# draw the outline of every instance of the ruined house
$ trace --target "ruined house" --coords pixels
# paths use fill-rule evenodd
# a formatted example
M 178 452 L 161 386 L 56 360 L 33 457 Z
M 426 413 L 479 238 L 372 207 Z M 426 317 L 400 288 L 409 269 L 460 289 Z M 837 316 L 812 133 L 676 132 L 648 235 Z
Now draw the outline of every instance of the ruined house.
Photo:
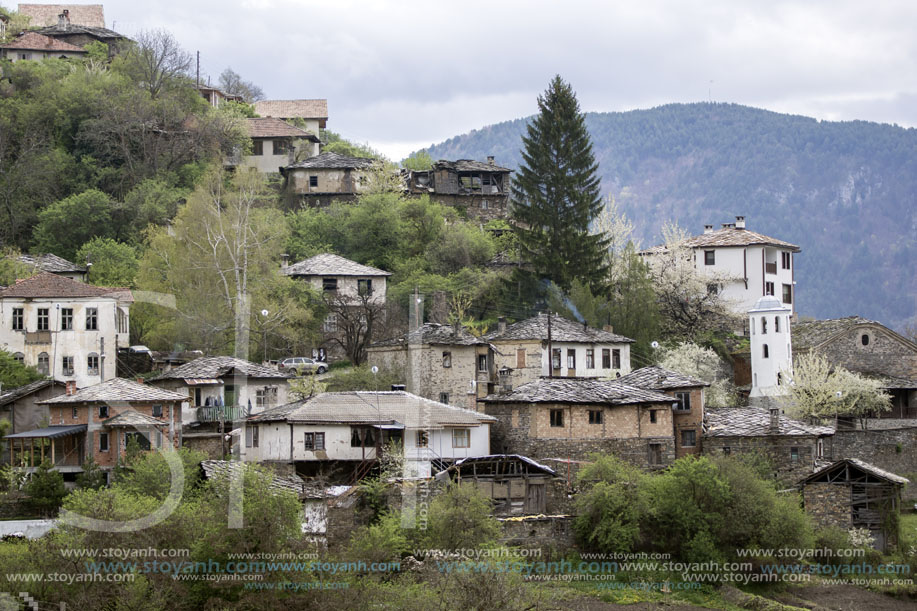
M 369 186 L 371 171 L 381 168 L 381 163 L 374 159 L 350 157 L 331 152 L 326 152 L 280 168 L 280 172 L 284 179 L 283 190 L 288 201 L 311 206 L 327 206 L 333 201 L 352 201 Z
M 462 210 L 469 218 L 485 221 L 506 218 L 509 212 L 511 175 L 512 170 L 496 165 L 493 156 L 489 156 L 486 163 L 467 159 L 453 161 L 439 160 L 428 170 L 404 170 L 402 174 L 406 192 L 415 195 L 429 194 L 434 201 Z

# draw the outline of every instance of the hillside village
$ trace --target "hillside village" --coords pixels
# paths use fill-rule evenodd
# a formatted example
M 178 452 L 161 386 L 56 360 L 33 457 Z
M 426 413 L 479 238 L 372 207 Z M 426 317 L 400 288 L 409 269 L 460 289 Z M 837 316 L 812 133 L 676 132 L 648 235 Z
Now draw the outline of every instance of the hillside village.
M 179 172 L 130 177 L 120 162 L 135 153 L 109 153 L 119 169 L 80 193 L 33 194 L 36 210 L 3 235 L 0 341 L 5 365 L 23 383 L 0 386 L 4 476 L 19 473 L 21 484 L 7 487 L 0 511 L 12 519 L 29 507 L 27 482 L 56 471 L 66 491 L 81 495 L 90 474 L 105 489 L 144 469 L 131 462 L 172 449 L 194 453 L 193 476 L 212 483 L 256 465 L 276 489 L 296 497 L 300 536 L 327 553 L 344 553 L 386 513 L 406 511 L 420 494 L 447 495 L 451 484 L 470 484 L 500 528 L 494 540 L 551 554 L 613 550 L 584 529 L 595 472 L 609 461 L 641 481 L 724 460 L 753 466 L 771 494 L 793 499 L 816 528 L 864 529 L 875 553 L 894 554 L 904 545 L 899 515 L 917 496 L 910 484 L 917 471 L 917 342 L 859 314 L 823 321 L 799 316 L 795 267 L 808 246 L 755 232 L 756 218 L 741 216 L 671 233 L 665 243 L 640 250 L 624 238 L 606 249 L 617 278 L 633 273 L 651 297 L 620 291 L 605 300 L 584 283 L 556 291 L 525 280 L 537 271 L 514 239 L 514 172 L 494 158 L 435 160 L 416 155 L 398 166 L 329 132 L 334 106 L 324 99 L 250 100 L 238 92 L 186 78 L 179 86 L 197 93 L 181 123 L 203 131 L 209 120 L 237 133 L 172 164 Z M 56 62 L 111 62 L 113 72 L 128 64 L 134 42 L 106 27 L 101 5 L 20 5 L 15 16 L 0 16 L 4 98 L 25 90 L 28 70 L 55 70 Z M 112 231 L 77 235 L 85 215 Z M 818 387 L 805 377 L 820 361 L 828 372 Z M 10 21 L 29 15 L 28 32 L 11 32 Z M 861 386 L 829 386 L 839 371 Z M 209 262 L 206 249 L 223 243 L 227 252 Z M 73 140 L 93 147 L 83 132 Z

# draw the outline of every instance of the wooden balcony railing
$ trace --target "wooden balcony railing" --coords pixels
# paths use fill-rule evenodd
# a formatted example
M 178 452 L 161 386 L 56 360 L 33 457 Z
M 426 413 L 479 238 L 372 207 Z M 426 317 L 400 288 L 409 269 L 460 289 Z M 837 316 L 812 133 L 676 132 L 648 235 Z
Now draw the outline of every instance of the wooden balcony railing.
M 247 406 L 240 406 L 206 406 L 197 408 L 197 421 L 202 422 L 209 422 L 232 421 L 244 419 L 250 415 L 249 411 Z
M 777 275 L 777 266 L 776 262 L 774 263 L 765 263 L 765 270 L 767 274 Z

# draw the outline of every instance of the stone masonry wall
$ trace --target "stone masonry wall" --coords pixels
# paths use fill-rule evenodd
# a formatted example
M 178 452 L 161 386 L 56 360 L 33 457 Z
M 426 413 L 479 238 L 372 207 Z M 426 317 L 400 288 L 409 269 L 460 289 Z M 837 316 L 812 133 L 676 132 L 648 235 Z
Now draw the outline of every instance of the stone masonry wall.
M 833 460 L 848 458 L 857 458 L 880 468 L 910 479 L 912 483 L 905 487 L 903 494 L 905 500 L 917 500 L 917 437 L 917 427 L 880 430 L 839 430 L 825 441 L 825 454 Z
M 711 456 L 727 454 L 725 449 L 729 448 L 729 454 L 734 456 L 752 454 L 756 453 L 769 459 L 775 470 L 774 474 L 775 478 L 787 484 L 793 484 L 814 471 L 817 441 L 815 436 L 807 437 L 797 436 L 725 437 L 710 437 L 703 438 L 703 454 Z M 796 448 L 798 459 L 793 459 L 792 448 Z
M 805 486 L 803 493 L 805 510 L 813 519 L 818 526 L 823 527 L 833 526 L 845 529 L 849 528 L 851 524 L 850 489 L 846 486 L 824 483 L 813 483 Z
M 877 372 L 896 377 L 910 379 L 917 377 L 917 352 L 901 342 L 879 325 L 858 325 L 834 341 L 820 348 L 819 352 L 823 354 L 833 363 L 854 371 Z M 864 346 L 862 338 L 865 334 L 868 338 L 868 344 Z

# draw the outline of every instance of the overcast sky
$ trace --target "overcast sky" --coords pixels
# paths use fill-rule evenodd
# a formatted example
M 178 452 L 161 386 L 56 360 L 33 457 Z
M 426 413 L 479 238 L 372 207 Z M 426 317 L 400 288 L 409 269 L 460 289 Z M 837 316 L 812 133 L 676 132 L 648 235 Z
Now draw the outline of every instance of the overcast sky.
M 488 1 L 256 0 L 105 0 L 106 24 L 127 36 L 148 28 L 168 28 L 189 52 L 201 52 L 201 70 L 214 80 L 227 65 L 262 87 L 268 99 L 327 98 L 329 110 L 328 128 L 356 141 L 367 142 L 396 161 L 415 150 L 482 126 L 534 114 L 537 96 L 556 73 L 572 84 L 585 111 L 624 111 L 675 102 L 721 101 L 832 120 L 858 119 L 917 126 L 917 3 L 912 0 L 819 0 L 793 1 L 765 0 Z

